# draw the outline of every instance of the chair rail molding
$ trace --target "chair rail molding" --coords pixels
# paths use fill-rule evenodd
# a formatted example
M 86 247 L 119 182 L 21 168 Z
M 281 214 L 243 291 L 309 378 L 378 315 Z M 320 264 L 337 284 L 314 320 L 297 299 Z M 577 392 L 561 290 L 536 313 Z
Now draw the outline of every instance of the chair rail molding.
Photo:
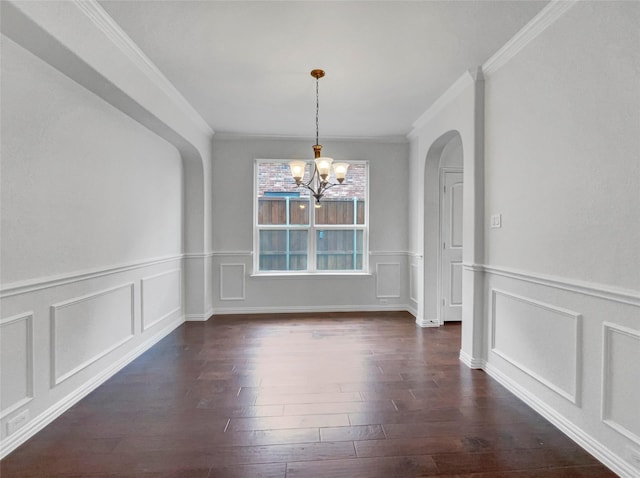
M 473 267 L 471 270 L 482 271 L 489 274 L 497 275 L 541 285 L 578 293 L 625 304 L 640 307 L 640 292 L 606 285 L 569 279 L 560 277 L 529 272 L 508 268 L 494 266 L 473 264 L 473 266 L 466 264 L 465 268 Z
M 5 298 L 17 295 L 33 292 L 47 288 L 56 287 L 86 280 L 107 276 L 160 264 L 182 260 L 184 254 L 176 254 L 154 258 L 101 268 L 95 268 L 53 276 L 45 277 L 11 283 L 1 286 L 0 291 L 0 298 Z

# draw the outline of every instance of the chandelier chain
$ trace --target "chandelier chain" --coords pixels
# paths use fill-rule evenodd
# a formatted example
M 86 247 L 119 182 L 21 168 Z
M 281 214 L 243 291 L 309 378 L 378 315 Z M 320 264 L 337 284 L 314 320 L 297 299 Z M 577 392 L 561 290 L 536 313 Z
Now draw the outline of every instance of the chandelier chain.
M 319 91 L 319 79 L 320 78 L 316 77 L 316 119 L 315 117 L 316 123 L 316 145 L 319 144 Z

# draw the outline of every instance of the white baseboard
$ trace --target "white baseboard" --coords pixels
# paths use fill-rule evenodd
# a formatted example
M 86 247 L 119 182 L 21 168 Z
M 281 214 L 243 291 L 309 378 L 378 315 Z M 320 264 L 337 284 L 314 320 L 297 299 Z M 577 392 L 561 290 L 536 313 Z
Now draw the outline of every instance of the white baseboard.
M 405 310 L 415 317 L 416 317 L 416 321 L 418 317 L 418 313 L 416 308 L 411 305 L 405 305 L 406 309 Z
M 481 358 L 474 358 L 465 352 L 460 349 L 459 357 L 460 361 L 472 369 L 482 369 L 486 366 L 486 361 Z
M 485 363 L 483 369 L 493 378 L 559 429 L 579 445 L 622 478 L 638 478 L 638 470 L 573 423 L 543 402 L 491 364 Z
M 207 321 L 214 313 L 214 308 L 210 309 L 205 313 L 203 314 L 186 314 L 185 319 L 185 321 L 189 322 L 192 321 Z
M 184 317 L 179 317 L 155 334 L 147 339 L 130 352 L 113 363 L 106 369 L 60 400 L 0 443 L 0 460 L 6 456 L 45 427 L 123 368 L 174 330 L 184 322 Z
M 369 305 L 365 306 L 361 305 L 335 306 L 336 305 L 324 306 L 295 306 L 273 307 L 253 307 L 231 308 L 213 308 L 212 315 L 226 315 L 249 314 L 297 313 L 348 312 L 369 312 L 392 311 L 404 311 L 412 313 L 409 307 L 404 304 L 385 304 L 381 305 Z

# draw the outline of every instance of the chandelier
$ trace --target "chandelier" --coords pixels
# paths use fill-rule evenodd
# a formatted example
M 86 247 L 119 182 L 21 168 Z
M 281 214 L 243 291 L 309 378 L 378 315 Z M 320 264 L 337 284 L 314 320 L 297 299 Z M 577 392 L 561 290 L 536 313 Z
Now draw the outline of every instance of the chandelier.
M 314 170 L 308 182 L 303 182 L 303 178 L 306 166 L 306 161 L 298 160 L 289 162 L 291 174 L 298 187 L 303 187 L 307 188 L 315 199 L 315 206 L 320 208 L 320 200 L 328 189 L 343 183 L 346 176 L 349 165 L 348 163 L 333 163 L 333 158 L 320 156 L 322 147 L 319 143 L 318 136 L 319 114 L 319 79 L 325 76 L 325 72 L 320 69 L 313 69 L 310 74 L 316 79 L 316 143 L 313 147 L 314 153 Z M 330 182 L 330 175 L 332 164 L 336 183 Z

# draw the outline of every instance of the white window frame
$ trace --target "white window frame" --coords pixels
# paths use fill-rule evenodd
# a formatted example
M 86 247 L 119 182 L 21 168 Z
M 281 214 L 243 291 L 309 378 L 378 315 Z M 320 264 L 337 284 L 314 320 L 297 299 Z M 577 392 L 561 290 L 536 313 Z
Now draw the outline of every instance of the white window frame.
M 349 161 L 350 164 L 356 164 L 365 165 L 365 185 L 364 224 L 315 225 L 314 203 L 315 199 L 310 194 L 309 199 L 309 224 L 301 225 L 258 225 L 258 164 L 265 163 L 283 162 L 288 164 L 291 160 L 275 159 L 256 159 L 254 163 L 253 200 L 253 269 L 252 276 L 263 276 L 328 275 L 352 276 L 371 275 L 369 271 L 369 162 L 365 160 Z M 307 255 L 307 270 L 299 270 L 259 271 L 260 254 L 259 245 L 259 231 L 264 230 L 281 230 L 287 228 L 291 230 L 308 230 Z M 363 235 L 362 254 L 362 270 L 316 270 L 316 235 L 318 230 L 355 230 L 361 230 Z M 295 188 L 295 182 L 291 178 L 291 191 L 304 191 L 303 187 Z M 308 160 L 309 165 L 313 165 L 313 160 Z

